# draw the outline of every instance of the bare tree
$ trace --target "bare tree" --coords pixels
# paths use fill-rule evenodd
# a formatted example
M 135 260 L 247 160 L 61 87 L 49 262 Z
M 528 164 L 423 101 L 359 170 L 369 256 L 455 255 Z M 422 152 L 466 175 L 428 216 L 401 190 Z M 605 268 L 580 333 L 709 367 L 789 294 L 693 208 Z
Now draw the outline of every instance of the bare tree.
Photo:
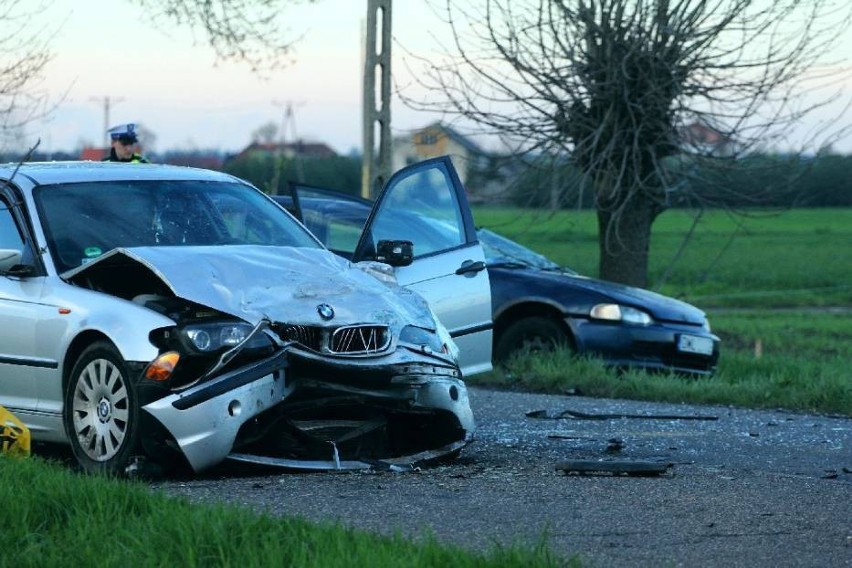
M 582 172 L 581 184 L 595 193 L 600 245 L 599 274 L 602 278 L 646 287 L 651 228 L 656 217 L 668 207 L 670 191 L 686 189 L 683 180 L 695 160 L 708 157 L 730 159 L 784 135 L 787 126 L 828 100 L 808 105 L 800 81 L 813 78 L 822 57 L 849 23 L 849 6 L 841 0 L 444 0 L 441 13 L 452 30 L 453 45 L 446 46 L 442 63 L 424 60 L 426 71 L 420 75 L 432 101 L 400 95 L 411 107 L 447 113 L 478 124 L 484 130 L 517 141 L 525 153 L 561 155 Z M 722 152 L 718 140 L 727 143 Z
M 140 145 L 146 154 L 151 152 L 156 148 L 157 134 L 150 129 L 144 124 L 137 124 L 137 132 Z
M 274 121 L 270 121 L 255 129 L 252 133 L 251 138 L 253 142 L 257 142 L 269 144 L 273 143 L 279 138 L 279 127 Z
M 156 19 L 168 21 L 191 29 L 204 35 L 206 40 L 220 58 L 248 63 L 254 71 L 268 71 L 289 63 L 294 43 L 298 38 L 290 35 L 290 30 L 284 23 L 282 13 L 286 6 L 311 3 L 316 0 L 212 0 L 196 1 L 174 0 L 130 0 L 146 9 Z
M 4 144 L 13 141 L 22 134 L 23 127 L 33 121 L 46 115 L 49 110 L 47 92 L 39 87 L 43 72 L 52 55 L 47 45 L 50 34 L 42 25 L 32 25 L 44 9 L 44 5 L 37 5 L 21 0 L 0 0 L 0 137 Z

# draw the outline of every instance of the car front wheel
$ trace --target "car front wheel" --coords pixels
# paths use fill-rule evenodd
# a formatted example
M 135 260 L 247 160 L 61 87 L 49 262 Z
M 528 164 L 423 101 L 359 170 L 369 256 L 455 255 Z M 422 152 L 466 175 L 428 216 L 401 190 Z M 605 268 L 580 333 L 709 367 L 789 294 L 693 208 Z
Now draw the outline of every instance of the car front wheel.
M 91 345 L 83 351 L 73 367 L 65 397 L 63 417 L 66 431 L 75 457 L 83 469 L 91 473 L 124 474 L 131 458 L 139 445 L 139 412 L 135 386 L 130 379 L 126 363 L 113 345 L 102 340 Z
M 524 353 L 550 351 L 559 346 L 570 344 L 565 332 L 558 322 L 551 318 L 539 316 L 530 316 L 518 320 L 509 325 L 500 335 L 494 347 L 494 360 L 500 364 L 505 363 L 514 355 Z

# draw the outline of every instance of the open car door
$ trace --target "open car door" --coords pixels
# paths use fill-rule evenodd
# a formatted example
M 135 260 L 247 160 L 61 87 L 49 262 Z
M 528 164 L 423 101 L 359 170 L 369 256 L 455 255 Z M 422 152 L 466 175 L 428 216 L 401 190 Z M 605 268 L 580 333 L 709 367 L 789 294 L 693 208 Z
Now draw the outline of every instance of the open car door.
M 492 326 L 490 288 L 483 250 L 477 239 L 472 216 L 464 190 L 450 159 L 445 156 L 414 164 L 399 171 L 392 176 L 375 203 L 354 252 L 352 261 L 379 260 L 393 265 L 399 284 L 419 292 L 427 301 L 456 342 L 460 350 L 460 365 L 465 376 L 491 370 Z M 414 246 L 409 255 L 401 241 L 410 241 Z M 394 249 L 403 255 L 394 255 Z

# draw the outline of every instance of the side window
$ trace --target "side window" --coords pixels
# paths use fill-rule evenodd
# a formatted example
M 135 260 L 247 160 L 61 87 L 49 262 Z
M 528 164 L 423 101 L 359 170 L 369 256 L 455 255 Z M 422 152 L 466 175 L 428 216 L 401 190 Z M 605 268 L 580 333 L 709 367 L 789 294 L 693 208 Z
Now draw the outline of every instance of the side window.
M 0 272 L 4 272 L 8 270 L 13 266 L 20 263 L 24 247 L 24 241 L 7 202 L 4 200 L 0 199 Z
M 372 230 L 374 241 L 407 239 L 414 243 L 414 255 L 417 257 L 454 248 L 465 243 L 464 223 L 452 184 L 446 172 L 437 166 L 415 171 L 411 175 L 401 179 L 394 185 L 388 188 L 385 198 L 375 218 Z
M 328 235 L 326 244 L 331 250 L 347 252 L 351 258 L 358 243 L 363 226 L 363 220 L 342 219 L 338 219 L 331 217 L 328 222 Z
M 309 209 L 304 209 L 303 212 L 305 225 L 325 246 L 335 252 L 344 253 L 351 258 L 360 237 L 363 225 L 363 219 L 340 218 Z
M 328 247 L 328 219 L 320 212 L 308 209 L 303 209 L 303 223 L 315 237 Z

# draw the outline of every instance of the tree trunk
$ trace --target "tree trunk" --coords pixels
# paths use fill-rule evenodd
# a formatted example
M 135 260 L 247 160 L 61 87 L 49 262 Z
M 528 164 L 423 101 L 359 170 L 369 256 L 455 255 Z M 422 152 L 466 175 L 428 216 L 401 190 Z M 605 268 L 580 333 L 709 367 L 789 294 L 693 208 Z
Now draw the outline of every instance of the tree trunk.
M 659 207 L 641 192 L 630 197 L 615 214 L 612 207 L 599 207 L 597 213 L 599 237 L 599 277 L 604 280 L 617 282 L 643 288 L 647 286 L 647 275 L 652 224 L 659 211 Z

